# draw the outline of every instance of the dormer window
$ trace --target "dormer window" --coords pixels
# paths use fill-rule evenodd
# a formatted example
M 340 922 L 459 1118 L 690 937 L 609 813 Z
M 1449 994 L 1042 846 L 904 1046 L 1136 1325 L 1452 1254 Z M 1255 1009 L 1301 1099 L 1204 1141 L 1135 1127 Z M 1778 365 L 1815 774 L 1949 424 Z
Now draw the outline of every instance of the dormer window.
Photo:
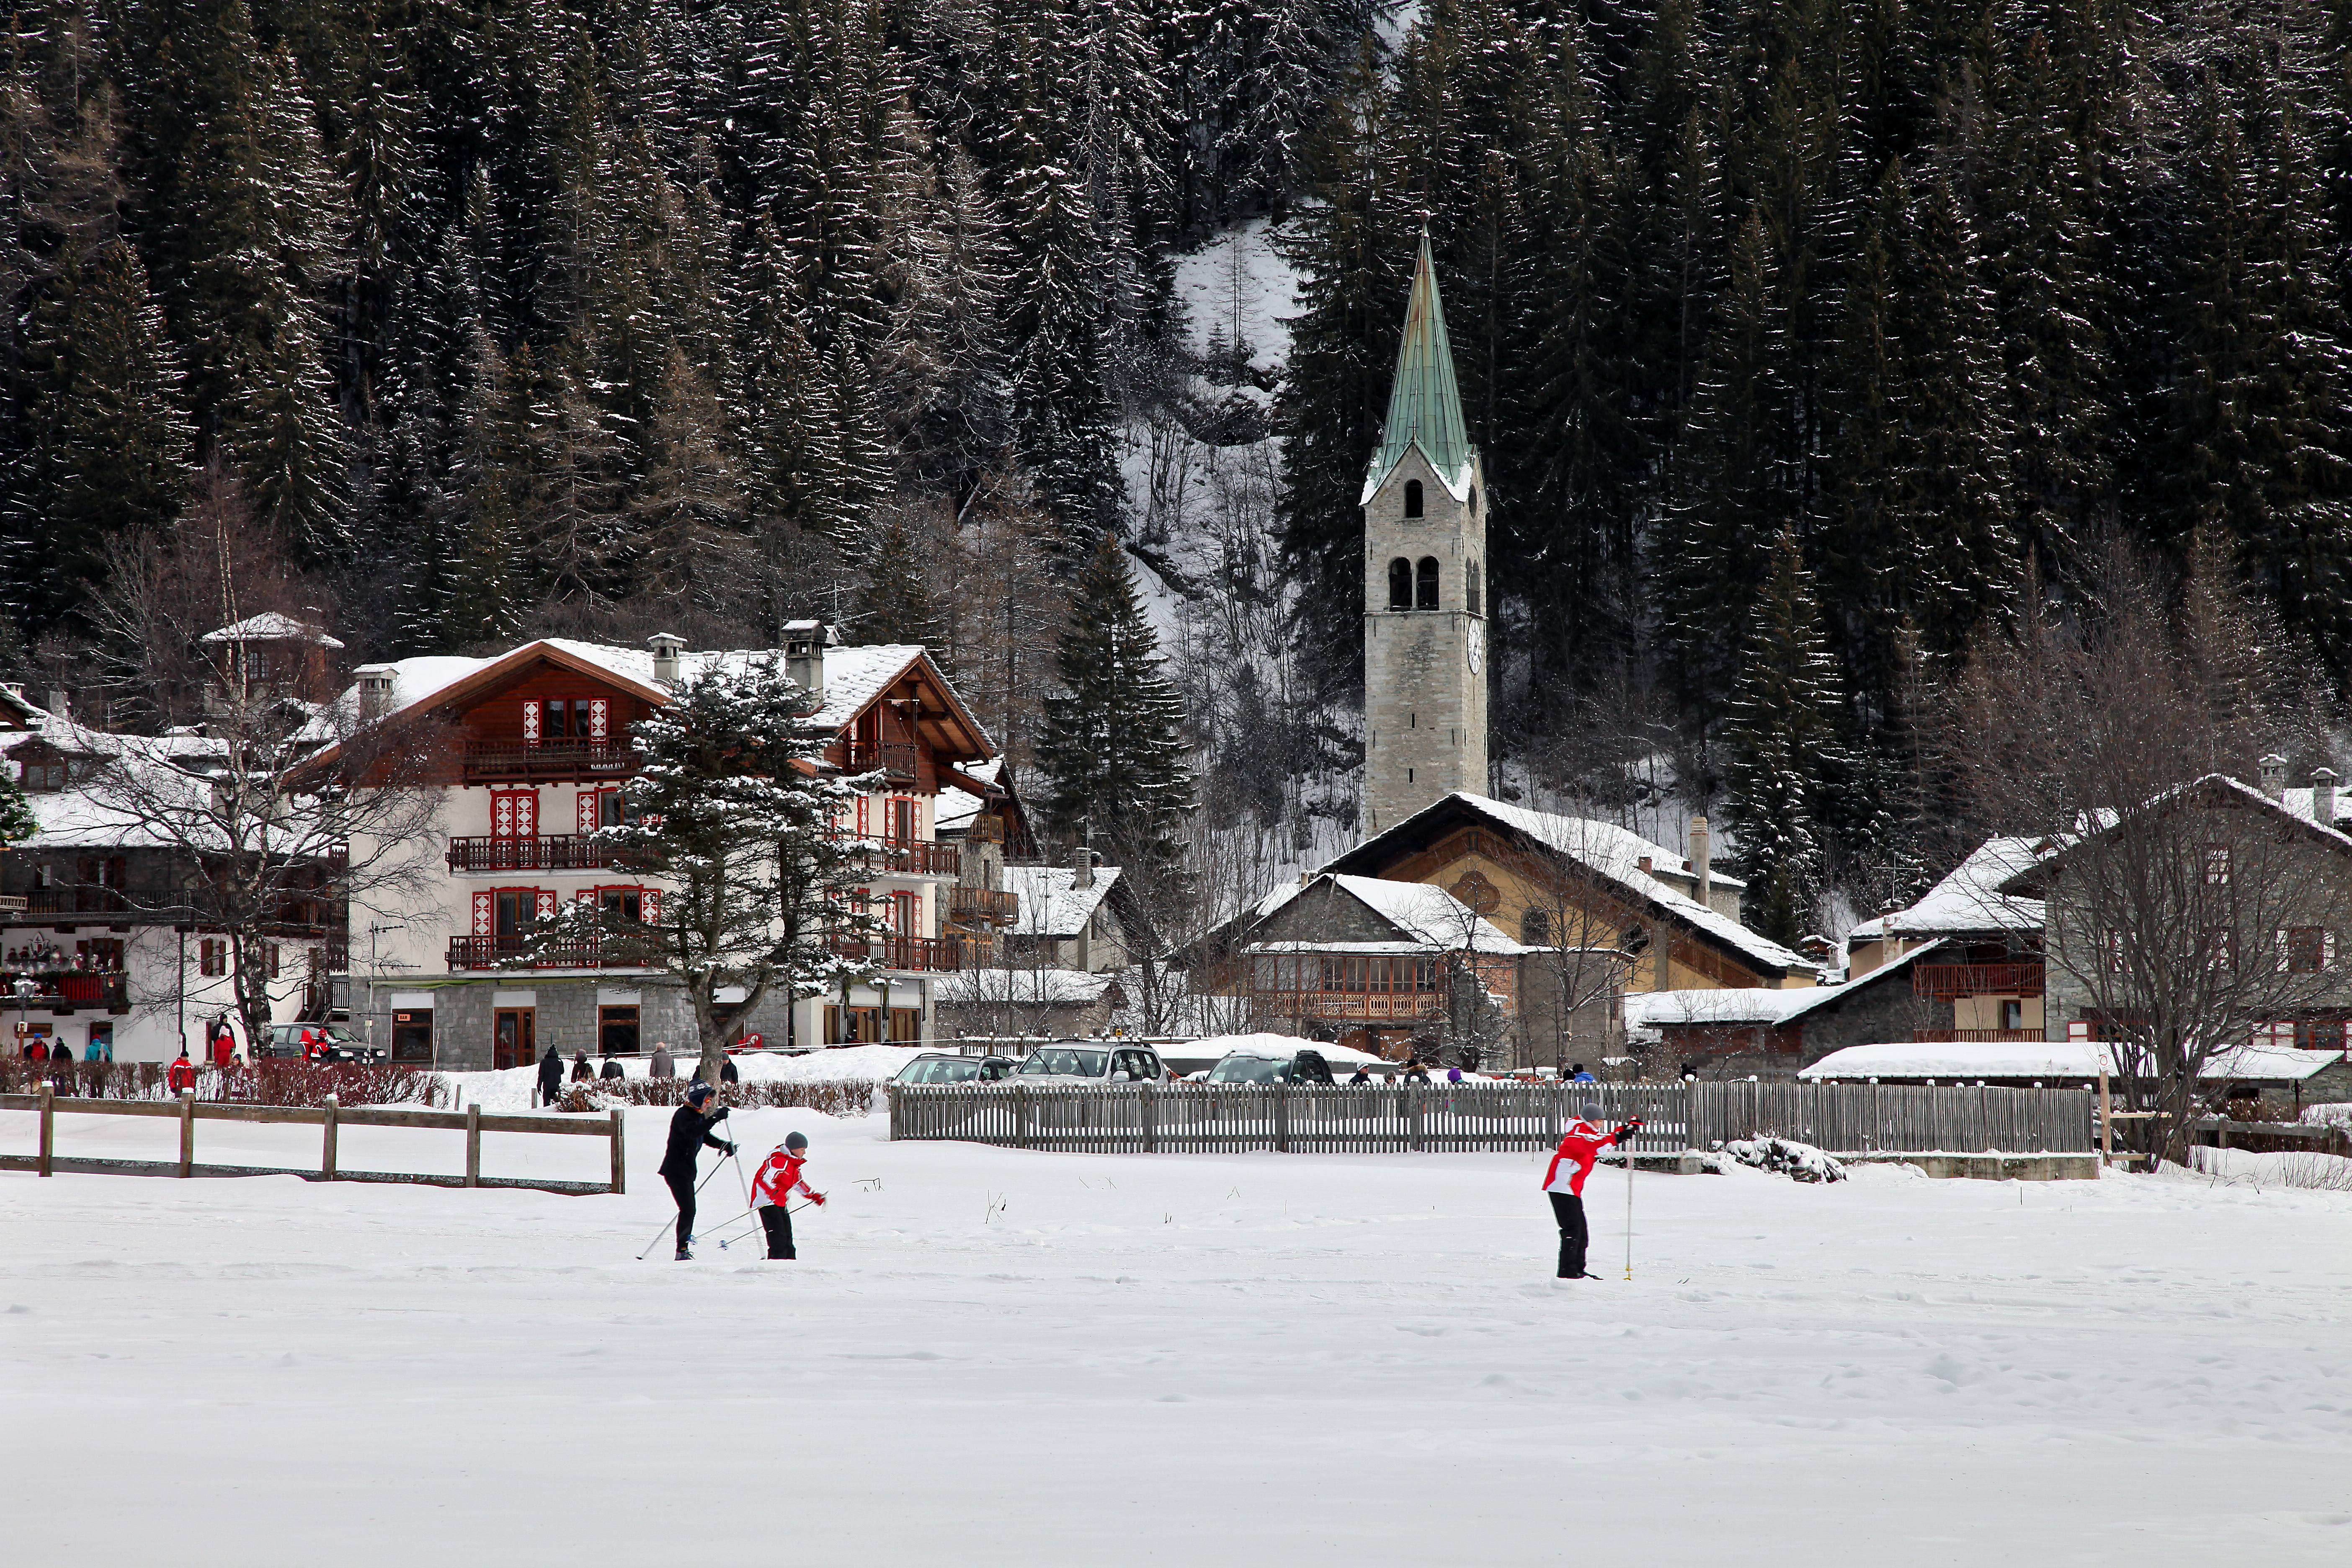
M 1409 479 L 1404 486 L 1404 517 L 1408 519 L 1422 519 L 1424 515 L 1424 495 L 1423 482 L 1418 479 Z

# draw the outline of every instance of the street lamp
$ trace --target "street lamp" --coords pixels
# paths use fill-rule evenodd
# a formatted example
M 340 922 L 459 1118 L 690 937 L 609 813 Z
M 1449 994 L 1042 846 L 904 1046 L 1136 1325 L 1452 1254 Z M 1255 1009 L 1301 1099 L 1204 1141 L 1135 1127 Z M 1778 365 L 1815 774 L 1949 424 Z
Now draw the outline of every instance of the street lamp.
M 406 930 L 404 923 L 372 923 L 369 928 L 371 945 L 368 1006 L 364 1015 L 370 1057 L 373 1060 L 373 1032 L 375 1013 L 375 991 L 381 970 L 378 938 L 382 933 Z
M 28 1032 L 28 1012 L 30 1000 L 37 991 L 36 984 L 29 975 L 19 975 L 14 983 L 14 989 L 20 1005 L 20 1024 L 16 1034 L 21 1053 Z

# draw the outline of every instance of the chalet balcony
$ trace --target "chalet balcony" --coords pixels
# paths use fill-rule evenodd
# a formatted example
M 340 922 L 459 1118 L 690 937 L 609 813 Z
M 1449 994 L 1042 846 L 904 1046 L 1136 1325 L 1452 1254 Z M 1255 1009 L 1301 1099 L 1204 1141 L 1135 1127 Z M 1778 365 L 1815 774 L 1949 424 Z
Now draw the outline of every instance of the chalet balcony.
M 522 969 L 555 970 L 629 968 L 639 966 L 641 956 L 619 942 L 577 942 L 535 946 L 528 936 L 451 936 L 446 959 L 450 972 Z
M 885 934 L 868 938 L 834 937 L 828 944 L 835 955 L 854 961 L 874 963 L 884 970 L 900 972 L 953 972 L 961 967 L 961 945 L 954 941 Z
M 951 922 L 966 925 L 1011 925 L 1018 920 L 1019 896 L 1013 892 L 956 886 L 949 890 L 949 916 Z
M 452 874 L 477 875 L 512 872 L 555 872 L 596 870 L 611 868 L 621 862 L 616 851 L 590 834 L 519 837 L 460 837 L 450 839 L 446 859 Z
M 165 924 L 202 928 L 245 922 L 247 906 L 209 889 L 80 888 L 62 889 L 41 889 L 0 900 L 0 923 L 106 926 L 119 928 Z M 289 898 L 275 909 L 262 912 L 253 927 L 260 935 L 297 939 L 324 936 L 331 922 L 331 903 L 323 896 Z
M 915 744 L 901 742 L 863 743 L 852 742 L 847 748 L 845 773 L 859 774 L 878 771 L 893 781 L 914 781 L 918 776 L 919 752 Z
M 640 758 L 627 741 L 558 740 L 534 743 L 523 742 L 468 742 L 463 751 L 463 771 L 466 783 L 555 781 L 622 776 L 635 772 Z
M 847 854 L 875 874 L 921 877 L 953 878 L 961 874 L 960 848 L 925 841 L 845 835 L 839 839 Z
M 1338 1020 L 1423 1019 L 1441 1016 L 1444 1006 L 1443 995 L 1435 992 L 1410 991 L 1349 991 L 1253 990 L 1252 1002 L 1263 1012 L 1279 1016 Z
M 0 973 L 0 1010 L 12 1005 L 20 1011 L 41 1010 L 60 1014 L 84 1010 L 101 1010 L 116 1016 L 129 1012 L 126 976 L 119 972 L 68 971 Z M 30 989 L 21 994 L 16 988 L 19 981 L 30 981 Z
M 2045 1036 L 2040 1029 L 1959 1029 L 1915 1030 L 1912 1037 L 1914 1043 L 2044 1043 Z
M 1961 997 L 1989 995 L 2026 996 L 2044 994 L 2045 963 L 2036 962 L 1987 964 L 1917 964 L 1912 969 L 1915 994 L 1941 1001 L 1954 1000 Z

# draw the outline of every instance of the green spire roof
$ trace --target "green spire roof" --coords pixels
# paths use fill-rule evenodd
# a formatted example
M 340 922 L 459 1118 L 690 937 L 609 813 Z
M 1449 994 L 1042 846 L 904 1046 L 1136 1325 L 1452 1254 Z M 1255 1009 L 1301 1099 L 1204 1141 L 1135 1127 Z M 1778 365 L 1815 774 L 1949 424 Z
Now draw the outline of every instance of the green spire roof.
M 1410 447 L 1417 444 L 1447 489 L 1457 492 L 1465 481 L 1462 472 L 1471 455 L 1428 237 L 1424 230 L 1420 242 L 1415 271 L 1381 442 L 1369 469 L 1362 499 L 1367 501 L 1380 489 Z

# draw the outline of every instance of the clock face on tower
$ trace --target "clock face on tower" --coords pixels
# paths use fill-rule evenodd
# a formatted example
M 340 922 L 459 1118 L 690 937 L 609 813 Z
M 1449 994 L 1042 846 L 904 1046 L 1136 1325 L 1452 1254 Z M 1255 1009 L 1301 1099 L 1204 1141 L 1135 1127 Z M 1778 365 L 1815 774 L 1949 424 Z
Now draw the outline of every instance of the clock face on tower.
M 1469 670 L 1474 674 L 1481 671 L 1483 668 L 1483 625 L 1475 620 L 1469 620 L 1466 625 L 1465 653 Z

